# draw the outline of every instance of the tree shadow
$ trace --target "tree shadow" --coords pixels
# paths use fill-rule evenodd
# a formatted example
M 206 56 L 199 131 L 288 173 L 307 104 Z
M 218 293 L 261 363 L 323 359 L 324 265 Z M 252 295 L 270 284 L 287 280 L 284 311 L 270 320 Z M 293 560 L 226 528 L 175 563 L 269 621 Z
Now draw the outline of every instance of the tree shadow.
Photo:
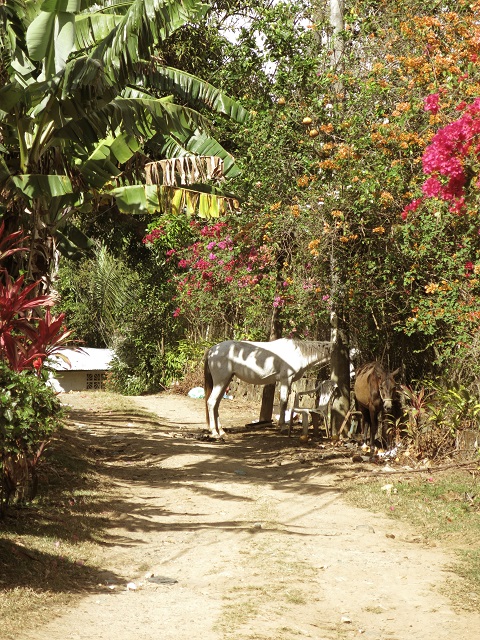
M 335 499 L 340 489 L 323 482 L 322 477 L 336 469 L 336 462 L 346 455 L 319 448 L 315 442 L 308 446 L 299 446 L 298 440 L 281 435 L 274 428 L 232 428 L 227 441 L 210 441 L 203 429 L 186 424 L 173 423 L 142 411 L 86 411 L 69 408 L 69 423 L 47 450 L 39 471 L 40 482 L 39 495 L 34 504 L 22 509 L 11 509 L 0 525 L 0 588 L 28 587 L 37 591 L 48 590 L 71 593 L 92 591 L 102 584 L 119 582 L 123 577 L 83 560 L 82 550 L 90 546 L 121 547 L 143 544 L 150 533 L 199 531 L 208 528 L 220 533 L 262 535 L 269 527 L 253 527 L 250 521 L 225 519 L 178 505 L 157 504 L 158 496 L 167 496 L 172 489 L 188 487 L 189 492 L 211 499 L 230 501 L 253 501 L 244 491 L 244 485 L 253 482 L 287 491 L 296 499 L 306 494 L 321 495 Z M 284 523 L 277 530 L 284 536 L 313 535 L 294 523 Z M 143 492 L 141 502 L 136 495 L 137 491 Z

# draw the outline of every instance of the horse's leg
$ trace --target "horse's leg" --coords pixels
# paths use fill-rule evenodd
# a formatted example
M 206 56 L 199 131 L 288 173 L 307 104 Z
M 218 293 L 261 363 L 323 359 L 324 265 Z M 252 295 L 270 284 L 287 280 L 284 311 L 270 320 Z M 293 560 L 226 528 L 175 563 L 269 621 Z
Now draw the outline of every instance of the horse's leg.
M 286 382 L 280 384 L 280 393 L 279 416 L 279 421 L 278 426 L 281 428 L 285 428 L 286 424 L 285 423 L 285 417 L 288 399 L 291 385 L 287 382 Z
M 215 438 L 226 436 L 220 424 L 219 415 L 219 405 L 230 382 L 233 376 L 222 383 L 215 383 L 209 398 L 208 397 L 207 404 L 211 434 Z
M 370 457 L 373 457 L 375 452 L 375 441 L 377 433 L 378 425 L 378 414 L 374 406 L 369 406 L 370 416 Z
M 367 409 L 362 406 L 360 409 L 361 414 L 360 423 L 360 432 L 361 438 L 364 444 L 368 443 L 367 442 L 367 428 L 369 427 L 370 415 L 368 408 Z

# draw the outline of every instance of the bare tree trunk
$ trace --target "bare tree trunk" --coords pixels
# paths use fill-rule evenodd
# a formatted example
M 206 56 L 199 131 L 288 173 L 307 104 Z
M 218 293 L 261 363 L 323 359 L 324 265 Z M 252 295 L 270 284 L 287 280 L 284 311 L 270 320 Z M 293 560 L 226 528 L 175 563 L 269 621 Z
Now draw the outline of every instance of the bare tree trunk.
M 273 408 L 274 404 L 276 385 L 274 384 L 264 386 L 262 394 L 262 401 L 259 419 L 261 422 L 265 421 L 267 422 L 272 420 Z M 279 307 L 274 307 L 272 316 L 269 340 L 274 340 L 280 338 L 282 334 L 280 319 Z
M 344 42 L 341 34 L 344 30 L 344 0 L 330 0 L 330 23 L 332 30 L 331 43 L 330 48 L 332 52 L 331 63 L 333 72 L 338 73 L 342 71 L 343 64 Z M 342 85 L 340 84 L 340 90 Z
M 335 399 L 332 406 L 332 434 L 337 436 L 340 427 L 344 420 L 350 406 L 350 366 L 348 333 L 346 328 L 346 324 L 341 302 L 343 294 L 337 262 L 335 248 L 332 243 L 330 266 L 331 272 L 331 289 L 332 309 L 330 318 L 331 340 L 334 345 L 331 360 L 331 378 L 337 383 L 340 393 Z M 343 66 L 344 42 L 342 36 L 344 29 L 344 0 L 329 0 L 330 10 L 331 41 L 329 48 L 332 53 L 331 58 L 331 68 L 334 73 L 341 74 Z M 332 96 L 332 101 L 339 102 L 343 100 L 343 82 L 339 78 L 334 85 L 335 96 Z
M 350 371 L 349 342 L 343 315 L 339 314 L 338 310 L 332 310 L 330 321 L 331 321 L 331 340 L 334 344 L 331 356 L 331 378 L 338 385 L 339 393 L 335 398 L 332 404 L 331 417 L 331 427 L 333 436 L 337 435 L 350 407 Z
M 273 408 L 275 395 L 276 385 L 272 384 L 264 387 L 262 395 L 262 401 L 259 420 L 268 422 L 272 420 Z M 271 321 L 269 340 L 275 340 L 282 337 L 282 327 L 280 315 L 280 306 L 273 307 L 273 311 Z M 283 268 L 287 255 L 285 250 L 282 250 L 277 258 L 276 284 L 275 291 L 279 293 L 282 289 L 283 275 Z

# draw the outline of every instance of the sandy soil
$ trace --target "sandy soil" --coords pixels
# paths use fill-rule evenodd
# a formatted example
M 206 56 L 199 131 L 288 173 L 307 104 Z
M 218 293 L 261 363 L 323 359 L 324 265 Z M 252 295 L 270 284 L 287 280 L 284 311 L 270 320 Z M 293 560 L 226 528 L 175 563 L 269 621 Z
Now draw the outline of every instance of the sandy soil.
M 137 416 L 124 425 L 114 425 L 100 415 L 89 431 L 91 439 L 99 438 L 130 454 L 110 463 L 112 481 L 121 496 L 121 508 L 115 509 L 109 528 L 109 543 L 101 548 L 105 579 L 93 593 L 32 634 L 20 635 L 17 640 L 146 640 L 348 639 L 360 637 L 378 640 L 478 639 L 480 614 L 456 612 L 441 591 L 453 577 L 447 569 L 453 558 L 443 548 L 425 544 L 413 531 L 395 521 L 352 507 L 342 501 L 342 483 L 353 468 L 351 461 L 328 448 L 299 446 L 298 437 L 290 440 L 271 429 L 233 430 L 226 443 L 199 439 L 204 416 L 203 401 L 168 394 L 131 400 L 136 405 L 158 415 L 158 426 L 148 428 Z M 241 427 L 255 418 L 259 408 L 226 399 L 220 406 L 224 427 Z M 77 410 L 88 410 L 86 394 L 70 394 L 64 399 Z

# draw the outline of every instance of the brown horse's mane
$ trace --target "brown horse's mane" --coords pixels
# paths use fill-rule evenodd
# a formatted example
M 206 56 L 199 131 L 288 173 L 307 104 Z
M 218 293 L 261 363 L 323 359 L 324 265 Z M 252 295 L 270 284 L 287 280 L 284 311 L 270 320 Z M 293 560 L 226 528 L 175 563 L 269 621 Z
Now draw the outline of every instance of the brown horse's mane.
M 384 366 L 378 361 L 369 362 L 364 364 L 360 366 L 356 372 L 356 377 L 361 376 L 359 375 L 364 375 L 368 372 L 375 372 L 377 376 L 381 377 L 386 375 L 386 370 Z

